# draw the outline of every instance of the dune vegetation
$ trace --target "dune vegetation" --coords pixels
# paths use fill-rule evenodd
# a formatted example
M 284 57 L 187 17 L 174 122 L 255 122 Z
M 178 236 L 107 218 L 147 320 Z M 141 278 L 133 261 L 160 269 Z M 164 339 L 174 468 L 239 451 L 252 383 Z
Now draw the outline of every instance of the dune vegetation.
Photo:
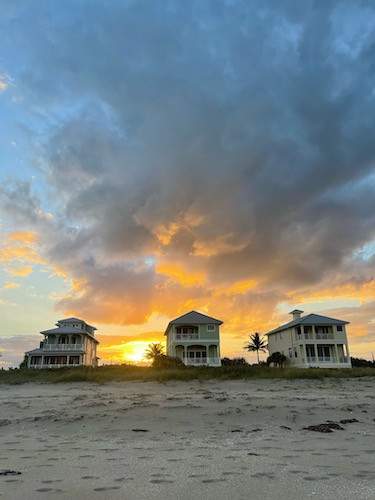
M 229 379 L 312 379 L 335 378 L 347 378 L 375 376 L 375 368 L 329 369 L 311 368 L 307 369 L 289 368 L 275 368 L 264 366 L 223 366 L 219 368 L 199 367 L 189 367 L 164 369 L 131 365 L 107 365 L 95 368 L 82 367 L 38 370 L 34 369 L 22 369 L 0 370 L 0 383 L 11 384 L 16 384 L 32 382 L 42 383 L 86 382 L 103 383 L 114 381 L 156 381 L 163 382 L 171 380 L 177 380 L 186 381 L 190 380 Z

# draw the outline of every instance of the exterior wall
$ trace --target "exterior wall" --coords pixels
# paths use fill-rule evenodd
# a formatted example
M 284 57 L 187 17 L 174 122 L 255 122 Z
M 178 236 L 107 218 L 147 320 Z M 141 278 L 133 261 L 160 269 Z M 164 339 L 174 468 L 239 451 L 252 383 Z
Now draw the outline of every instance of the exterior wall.
M 220 326 L 215 324 L 213 330 L 210 330 L 206 324 L 184 325 L 172 324 L 167 332 L 166 347 L 167 356 L 175 357 L 179 357 L 184 363 L 193 365 L 204 364 L 215 366 L 221 366 L 220 353 Z M 183 328 L 198 327 L 198 334 L 185 334 L 177 332 L 177 328 Z M 191 351 L 201 351 L 204 355 L 200 358 L 189 358 Z
M 298 367 L 323 367 L 336 368 L 351 367 L 350 355 L 345 325 L 342 325 L 342 332 L 338 331 L 336 325 L 326 325 L 332 327 L 332 332 L 328 333 L 319 333 L 319 325 L 311 327 L 311 332 L 305 333 L 303 325 L 300 325 L 302 334 L 298 335 L 296 326 L 280 332 L 268 335 L 268 345 L 269 353 L 280 352 L 285 355 L 290 365 Z M 315 357 L 307 357 L 306 345 L 313 345 Z M 324 350 L 323 346 L 326 346 L 329 356 L 319 355 L 319 352 Z M 346 358 L 342 355 L 346 349 Z M 318 346 L 321 346 L 318 351 Z

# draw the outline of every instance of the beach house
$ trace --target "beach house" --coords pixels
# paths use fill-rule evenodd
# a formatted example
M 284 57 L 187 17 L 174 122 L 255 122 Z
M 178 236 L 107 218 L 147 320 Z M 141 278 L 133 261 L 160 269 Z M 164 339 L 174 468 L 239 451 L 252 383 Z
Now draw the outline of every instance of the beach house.
M 347 321 L 340 320 L 316 314 L 308 314 L 303 317 L 303 311 L 295 309 L 290 313 L 294 317 L 291 321 L 272 330 L 267 333 L 268 339 L 268 348 L 270 355 L 277 351 L 286 356 L 290 365 L 297 367 L 351 368 L 351 364 L 346 329 Z
M 192 365 L 221 366 L 220 353 L 220 327 L 224 322 L 196 311 L 191 311 L 169 322 L 165 334 L 167 338 L 166 343 L 166 351 L 168 356 L 176 357 L 182 360 L 185 365 Z
M 39 348 L 33 350 L 25 353 L 27 360 L 27 366 L 30 368 L 57 368 L 69 366 L 97 366 L 98 361 L 97 354 L 97 346 L 99 343 L 95 336 L 95 327 L 80 319 L 72 317 L 60 320 L 56 324 L 56 328 L 54 328 L 40 332 L 44 337 L 40 344 Z

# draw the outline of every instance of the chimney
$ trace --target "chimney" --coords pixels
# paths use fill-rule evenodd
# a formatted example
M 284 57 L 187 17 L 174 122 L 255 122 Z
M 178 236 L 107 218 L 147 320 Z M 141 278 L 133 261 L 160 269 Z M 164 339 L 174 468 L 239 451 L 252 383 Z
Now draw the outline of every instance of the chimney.
M 296 309 L 292 311 L 289 313 L 293 315 L 293 320 L 297 320 L 301 318 L 301 315 L 304 311 Z

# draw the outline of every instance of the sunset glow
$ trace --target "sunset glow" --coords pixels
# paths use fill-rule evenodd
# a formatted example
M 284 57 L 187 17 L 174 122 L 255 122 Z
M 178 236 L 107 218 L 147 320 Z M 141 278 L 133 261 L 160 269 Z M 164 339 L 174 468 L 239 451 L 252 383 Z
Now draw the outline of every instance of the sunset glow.
M 145 356 L 145 352 L 148 346 L 148 342 L 142 341 L 131 341 L 126 344 L 123 349 L 123 360 L 129 362 L 146 362 Z

